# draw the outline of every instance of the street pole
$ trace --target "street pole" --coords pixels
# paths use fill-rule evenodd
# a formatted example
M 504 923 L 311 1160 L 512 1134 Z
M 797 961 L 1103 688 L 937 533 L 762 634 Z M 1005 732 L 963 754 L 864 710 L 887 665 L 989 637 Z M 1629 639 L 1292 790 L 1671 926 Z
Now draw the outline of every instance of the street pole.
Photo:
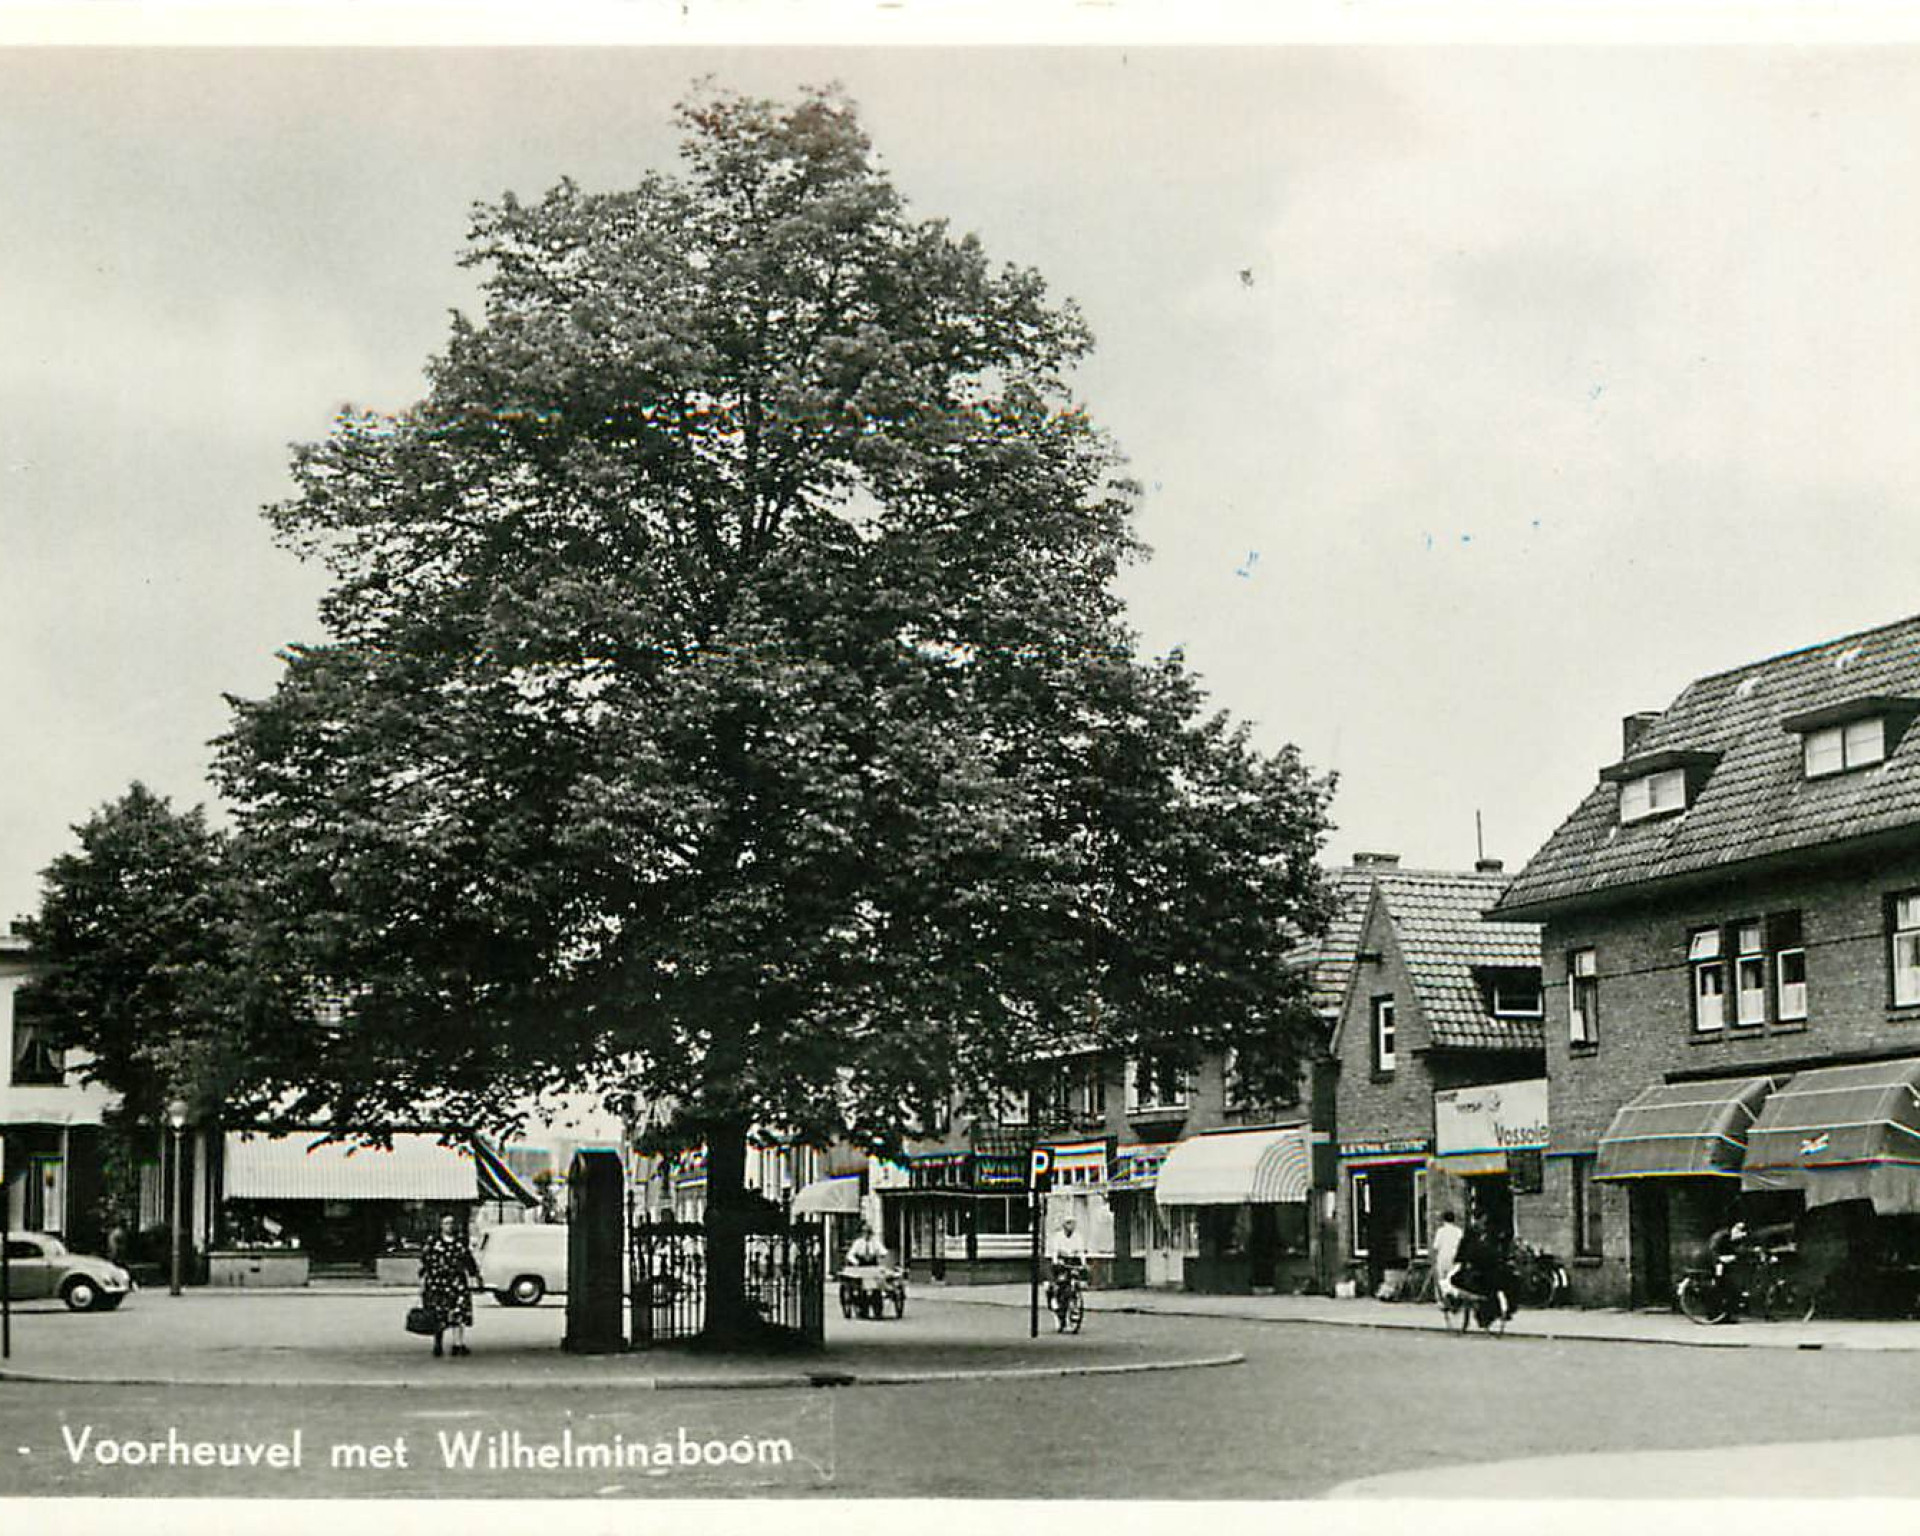
M 1030 1158 L 1030 1338 L 1038 1339 L 1039 1331 L 1040 1275 L 1044 1198 L 1052 1164 L 1051 1149 L 1036 1146 Z
M 5 1135 L 0 1131 L 0 1359 L 9 1359 L 11 1352 L 11 1297 L 9 1248 L 10 1234 L 10 1200 Z
M 184 1206 L 184 1186 L 182 1152 L 182 1136 L 188 1108 L 183 1101 L 175 1099 L 169 1106 L 169 1118 L 172 1130 L 173 1193 L 171 1231 L 170 1295 L 176 1297 L 182 1295 L 182 1266 Z

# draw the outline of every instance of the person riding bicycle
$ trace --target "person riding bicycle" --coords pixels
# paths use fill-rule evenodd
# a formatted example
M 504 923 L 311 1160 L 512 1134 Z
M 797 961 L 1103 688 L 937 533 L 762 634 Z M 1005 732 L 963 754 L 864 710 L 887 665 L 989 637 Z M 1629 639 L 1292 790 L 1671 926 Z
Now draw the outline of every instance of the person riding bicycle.
M 1483 1212 L 1473 1217 L 1468 1231 L 1459 1244 L 1453 1283 L 1456 1290 L 1478 1303 L 1473 1310 L 1484 1328 L 1497 1321 L 1503 1324 L 1514 1316 L 1510 1267 L 1503 1246 L 1495 1237 L 1490 1222 Z
M 1069 1276 L 1083 1283 L 1088 1272 L 1085 1243 L 1077 1234 L 1075 1220 L 1070 1217 L 1065 1219 L 1060 1230 L 1049 1244 L 1050 1277 L 1047 1289 L 1050 1298 L 1057 1293 L 1060 1286 Z
M 1731 1224 L 1713 1231 L 1708 1242 L 1708 1253 L 1712 1267 L 1712 1278 L 1716 1284 L 1726 1282 L 1730 1272 L 1750 1254 L 1752 1246 L 1749 1239 L 1749 1231 L 1744 1221 L 1735 1219 Z
M 859 1235 L 850 1246 L 844 1260 L 848 1267 L 872 1267 L 885 1268 L 887 1261 L 887 1250 L 874 1233 L 871 1225 L 863 1224 Z

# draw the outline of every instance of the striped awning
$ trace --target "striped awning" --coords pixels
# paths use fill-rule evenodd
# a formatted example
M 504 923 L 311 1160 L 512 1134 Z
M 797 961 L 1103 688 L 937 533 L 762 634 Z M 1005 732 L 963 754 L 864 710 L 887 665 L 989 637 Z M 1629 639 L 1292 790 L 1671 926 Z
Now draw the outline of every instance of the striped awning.
M 855 1174 L 819 1178 L 804 1186 L 793 1198 L 791 1211 L 794 1216 L 837 1215 L 857 1215 L 861 1208 L 860 1176 Z
M 1613 1181 L 1657 1177 L 1738 1177 L 1754 1121 L 1780 1078 L 1758 1076 L 1732 1079 L 1651 1085 L 1621 1108 L 1598 1143 L 1593 1178 Z
M 1105 1182 L 1108 1175 L 1108 1145 L 1104 1138 L 1078 1141 L 1054 1143 L 1051 1147 L 1053 1174 L 1057 1181 L 1066 1174 L 1076 1174 L 1095 1182 Z
M 1807 1207 L 1861 1199 L 1870 1200 L 1879 1214 L 1920 1213 L 1920 1057 L 1824 1067 L 1799 1073 L 1769 1098 L 1750 1132 L 1742 1176 L 1743 1190 L 1801 1190 Z
M 497 1154 L 480 1137 L 474 1136 L 470 1142 L 477 1180 L 478 1197 L 485 1201 L 514 1202 L 529 1208 L 538 1206 L 541 1202 L 538 1193 L 514 1171 L 506 1159 Z
M 391 1149 L 323 1139 L 325 1132 L 304 1131 L 287 1134 L 234 1131 L 225 1136 L 223 1193 L 228 1199 L 360 1201 L 384 1200 L 471 1201 L 479 1198 L 479 1175 L 468 1145 L 443 1143 L 437 1132 L 393 1133 Z
M 1263 1204 L 1306 1201 L 1311 1189 L 1311 1158 L 1309 1132 L 1305 1125 L 1275 1128 L 1204 1133 L 1178 1142 L 1163 1162 L 1155 1187 L 1155 1200 L 1161 1205 Z

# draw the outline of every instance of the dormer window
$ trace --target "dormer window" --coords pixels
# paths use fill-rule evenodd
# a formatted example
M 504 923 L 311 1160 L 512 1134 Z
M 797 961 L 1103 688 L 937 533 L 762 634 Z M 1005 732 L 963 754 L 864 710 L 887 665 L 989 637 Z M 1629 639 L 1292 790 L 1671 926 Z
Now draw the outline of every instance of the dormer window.
M 1619 821 L 1625 825 L 1683 812 L 1697 799 L 1719 759 L 1718 752 L 1667 748 L 1637 755 L 1601 770 L 1601 780 L 1618 784 Z
M 1885 719 L 1877 716 L 1807 732 L 1803 739 L 1805 773 L 1808 779 L 1865 767 L 1885 760 Z
M 1898 744 L 1902 734 L 1920 711 L 1920 700 L 1894 696 L 1876 695 L 1858 697 L 1783 718 L 1782 727 L 1801 736 L 1805 779 L 1813 780 L 1862 769 L 1884 762 Z
M 1686 777 L 1683 770 L 1671 769 L 1629 779 L 1621 784 L 1619 807 L 1621 823 L 1629 823 L 1686 809 Z
M 1533 1019 L 1543 1017 L 1542 981 L 1540 971 L 1526 968 L 1491 969 L 1486 975 L 1491 1010 L 1495 1017 Z

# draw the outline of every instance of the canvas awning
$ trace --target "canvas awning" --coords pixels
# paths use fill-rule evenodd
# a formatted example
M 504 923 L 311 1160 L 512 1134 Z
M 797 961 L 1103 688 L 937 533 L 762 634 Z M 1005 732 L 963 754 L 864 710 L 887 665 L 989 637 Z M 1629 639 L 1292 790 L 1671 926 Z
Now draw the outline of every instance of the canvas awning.
M 542 1204 L 538 1193 L 516 1174 L 506 1160 L 495 1152 L 480 1137 L 474 1136 L 470 1143 L 477 1179 L 478 1197 L 485 1201 L 514 1202 L 529 1208 Z
M 856 1174 L 818 1178 L 805 1186 L 792 1198 L 791 1213 L 796 1216 L 857 1215 L 861 1208 L 860 1177 Z
M 1289 1127 L 1204 1133 L 1177 1142 L 1161 1167 L 1155 1187 L 1155 1201 L 1162 1206 L 1300 1202 L 1308 1200 L 1311 1187 L 1311 1157 L 1308 1127 Z
M 468 1146 L 443 1144 L 437 1132 L 394 1133 L 390 1149 L 339 1141 L 323 1142 L 323 1131 L 302 1131 L 289 1134 L 237 1131 L 226 1134 L 223 1191 L 228 1199 L 367 1201 L 373 1200 L 472 1201 L 480 1197 L 480 1180 Z
M 1742 1175 L 1743 1190 L 1801 1190 L 1807 1207 L 1867 1198 L 1881 1214 L 1920 1213 L 1920 1057 L 1826 1067 L 1800 1072 L 1770 1097 L 1751 1130 Z
M 1750 1129 L 1779 1078 L 1759 1077 L 1651 1085 L 1621 1108 L 1598 1143 L 1593 1178 L 1618 1181 L 1656 1177 L 1738 1177 L 1747 1148 Z

